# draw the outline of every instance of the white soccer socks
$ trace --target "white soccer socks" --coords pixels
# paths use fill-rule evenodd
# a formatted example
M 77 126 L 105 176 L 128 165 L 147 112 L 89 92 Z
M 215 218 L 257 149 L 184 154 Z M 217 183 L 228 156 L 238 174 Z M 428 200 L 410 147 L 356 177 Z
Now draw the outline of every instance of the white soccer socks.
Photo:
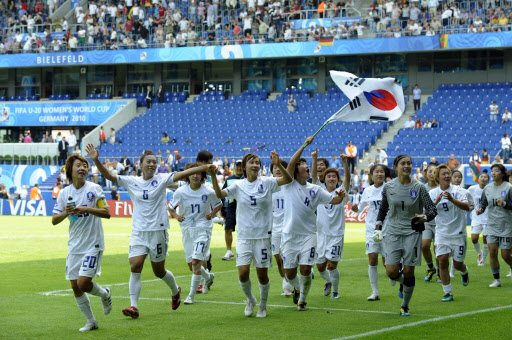
M 270 282 L 266 283 L 268 284 L 263 285 L 260 283 L 259 282 L 260 298 L 260 307 L 265 307 L 266 309 L 268 297 L 270 286 Z
M 200 275 L 192 274 L 191 285 L 190 291 L 188 296 L 192 298 L 194 298 L 196 292 L 199 285 L 200 285 L 202 278 L 202 276 Z
M 332 282 L 331 281 L 331 277 L 330 279 L 329 272 L 326 270 L 322 271 L 318 270 L 319 275 L 328 283 Z
M 88 324 L 91 323 L 96 323 L 97 325 L 97 322 L 94 316 L 90 305 L 90 301 L 87 293 L 84 293 L 83 295 L 79 297 L 75 297 L 78 306 L 80 310 L 86 319 Z
M 452 292 L 452 287 L 451 283 L 447 285 L 443 285 L 443 292 L 446 294 L 444 295 L 448 294 L 451 294 Z
M 483 244 L 483 250 L 482 252 L 483 262 L 485 262 L 486 258 L 488 255 L 489 251 L 488 244 Z
M 130 296 L 131 306 L 138 308 L 138 301 L 141 289 L 141 273 L 137 273 L 131 272 L 129 283 L 129 290 Z
M 210 274 L 208 270 L 208 269 L 205 268 L 201 266 L 201 275 L 204 280 L 207 281 L 210 279 Z
M 476 252 L 480 255 L 482 255 L 481 247 L 480 242 L 476 242 L 478 243 L 473 243 L 474 248 Z
M 337 268 L 329 272 L 330 277 L 330 281 L 332 284 L 332 289 L 334 293 L 338 293 L 339 291 L 340 273 L 338 269 Z
M 166 270 L 166 274 L 162 279 L 169 287 L 171 289 L 172 295 L 173 296 L 177 295 L 179 291 L 173 273 L 168 270 Z
M 92 281 L 93 287 L 89 294 L 96 296 L 97 296 L 103 299 L 107 297 L 108 296 L 108 292 L 97 283 L 93 281 L 93 283 Z
M 370 282 L 373 293 L 379 294 L 378 291 L 378 270 L 377 272 L 378 266 L 373 266 L 369 265 L 369 272 L 368 270 Z
M 291 284 L 294 289 L 300 290 L 301 286 L 301 285 L 298 274 L 297 276 L 296 274 L 295 278 L 291 279 L 287 277 L 289 284 Z
M 255 301 L 256 300 L 252 292 L 252 287 L 250 278 L 248 281 L 244 282 L 239 281 L 241 288 L 248 300 L 253 301 Z
M 301 276 L 300 291 L 300 295 L 299 302 L 306 302 L 306 299 L 310 289 L 311 288 L 312 278 L 311 274 L 306 276 L 302 275 Z

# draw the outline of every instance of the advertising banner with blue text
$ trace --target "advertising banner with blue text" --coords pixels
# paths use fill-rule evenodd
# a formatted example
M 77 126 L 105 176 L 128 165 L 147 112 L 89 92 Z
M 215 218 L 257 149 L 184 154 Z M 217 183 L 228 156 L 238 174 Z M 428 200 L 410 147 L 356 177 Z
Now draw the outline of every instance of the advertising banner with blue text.
M 19 190 L 23 186 L 21 185 L 32 186 L 36 184 L 40 184 L 53 174 L 60 170 L 58 166 L 47 166 L 25 165 L 0 165 L 0 183 L 5 184 L 8 190 L 14 186 Z
M 52 216 L 52 213 L 54 205 L 54 201 L 50 202 L 43 200 L 34 200 L 2 199 L 0 202 L 0 215 L 7 215 L 30 216 Z

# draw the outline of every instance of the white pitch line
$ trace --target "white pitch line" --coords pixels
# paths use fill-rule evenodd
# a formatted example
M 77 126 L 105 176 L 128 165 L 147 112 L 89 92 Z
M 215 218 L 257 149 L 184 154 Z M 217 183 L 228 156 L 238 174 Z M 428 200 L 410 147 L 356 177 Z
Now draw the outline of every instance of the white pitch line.
M 434 322 L 443 321 L 448 319 L 457 318 L 465 316 L 483 313 L 499 310 L 505 309 L 512 308 L 512 305 L 506 305 L 508 306 L 503 306 L 473 311 L 444 316 L 439 317 L 410 323 L 382 329 L 354 335 L 340 338 L 332 339 L 335 340 L 340 340 L 353 339 L 375 335 L 402 329 L 419 325 L 426 324 Z

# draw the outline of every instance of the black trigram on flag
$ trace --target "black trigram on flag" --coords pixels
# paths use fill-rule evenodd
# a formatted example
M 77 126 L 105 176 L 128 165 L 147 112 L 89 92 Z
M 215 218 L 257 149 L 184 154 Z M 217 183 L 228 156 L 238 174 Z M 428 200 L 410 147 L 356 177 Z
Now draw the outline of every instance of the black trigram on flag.
M 359 97 L 356 97 L 351 101 L 349 103 L 351 110 L 353 110 L 357 108 L 361 105 Z
M 361 78 L 357 78 L 353 79 L 354 78 L 350 78 L 346 80 L 345 85 L 356 87 L 357 87 L 361 85 L 365 82 L 365 79 Z
M 399 79 L 395 78 L 394 79 L 394 83 L 401 84 L 401 81 Z

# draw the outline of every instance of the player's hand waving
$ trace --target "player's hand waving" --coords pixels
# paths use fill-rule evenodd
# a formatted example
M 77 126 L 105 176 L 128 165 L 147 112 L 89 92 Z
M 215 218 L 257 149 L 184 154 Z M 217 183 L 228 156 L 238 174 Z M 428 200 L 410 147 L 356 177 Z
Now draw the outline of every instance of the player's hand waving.
M 342 199 L 346 197 L 346 194 L 344 190 L 340 190 L 336 192 L 337 196 L 341 197 Z
M 313 159 L 317 159 L 318 155 L 318 150 L 319 149 L 315 148 L 315 151 L 311 153 L 311 155 Z
M 99 153 L 97 149 L 95 149 L 94 145 L 91 143 L 90 143 L 86 146 L 86 150 L 89 155 L 93 161 L 97 160 L 99 156 Z
M 278 165 L 279 163 L 279 155 L 274 151 L 272 151 L 271 154 L 271 161 L 274 165 Z

